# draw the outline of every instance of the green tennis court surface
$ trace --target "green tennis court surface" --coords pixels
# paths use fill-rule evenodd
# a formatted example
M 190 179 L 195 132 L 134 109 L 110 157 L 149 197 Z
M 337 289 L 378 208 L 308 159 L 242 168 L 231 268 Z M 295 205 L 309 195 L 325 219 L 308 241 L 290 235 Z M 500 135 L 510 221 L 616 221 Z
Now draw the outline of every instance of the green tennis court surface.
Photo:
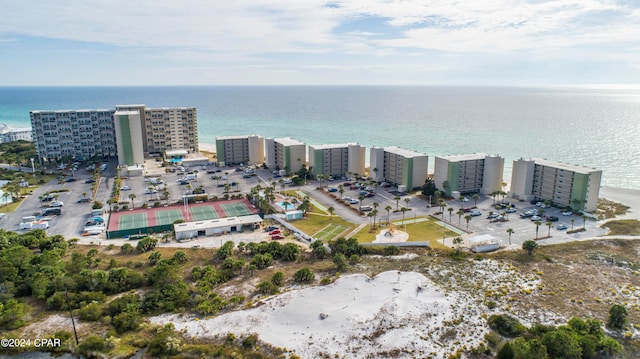
M 125 230 L 138 228 L 147 227 L 148 226 L 147 217 L 147 213 L 136 213 L 134 214 L 124 214 L 120 215 L 119 224 L 119 230 Z
M 226 214 L 231 217 L 241 216 L 245 216 L 253 213 L 246 207 L 244 203 L 239 202 L 237 203 L 225 204 L 221 204 L 221 207 Z
M 168 210 L 157 210 L 155 213 L 156 225 L 160 225 L 173 224 L 177 220 L 184 219 L 182 215 L 180 210 L 176 209 L 170 209 Z
M 328 241 L 333 239 L 341 233 L 346 230 L 347 227 L 341 225 L 335 224 L 330 224 L 325 227 L 313 235 L 313 237 L 319 240 Z
M 193 207 L 189 208 L 193 221 L 198 221 L 211 219 L 215 219 L 219 218 L 215 210 L 212 206 L 201 206 L 197 207 Z

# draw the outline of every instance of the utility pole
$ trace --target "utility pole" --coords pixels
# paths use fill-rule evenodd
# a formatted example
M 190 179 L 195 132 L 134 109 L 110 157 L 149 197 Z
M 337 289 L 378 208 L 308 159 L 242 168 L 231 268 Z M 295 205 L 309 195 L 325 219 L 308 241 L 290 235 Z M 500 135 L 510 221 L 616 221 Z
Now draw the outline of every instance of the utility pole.
M 79 345 L 78 335 L 77 334 L 75 323 L 72 313 L 71 307 L 70 306 L 68 294 L 68 290 L 66 288 L 65 291 L 65 295 L 69 313 L 72 323 L 74 333 L 76 342 L 76 345 Z

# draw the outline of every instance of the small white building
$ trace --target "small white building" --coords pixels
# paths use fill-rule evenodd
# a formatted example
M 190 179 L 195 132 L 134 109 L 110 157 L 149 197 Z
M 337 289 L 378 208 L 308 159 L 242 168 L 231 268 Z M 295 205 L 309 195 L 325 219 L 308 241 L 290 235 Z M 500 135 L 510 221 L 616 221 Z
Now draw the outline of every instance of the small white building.
M 242 230 L 243 226 L 251 226 L 252 228 L 257 224 L 261 223 L 264 220 L 258 215 L 248 215 L 249 216 L 219 218 L 207 220 L 174 224 L 174 229 L 177 240 L 192 239 L 201 236 L 214 236 L 232 232 L 238 232 Z

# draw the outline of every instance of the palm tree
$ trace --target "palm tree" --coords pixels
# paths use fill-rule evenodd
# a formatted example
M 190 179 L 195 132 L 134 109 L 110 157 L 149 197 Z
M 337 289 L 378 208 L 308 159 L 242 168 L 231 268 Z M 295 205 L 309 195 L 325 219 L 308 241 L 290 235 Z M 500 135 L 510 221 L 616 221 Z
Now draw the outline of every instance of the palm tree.
M 404 222 L 405 216 L 405 212 L 409 210 L 405 207 L 403 207 L 399 210 L 402 212 L 402 221 L 404 225 L 405 229 L 406 232 L 406 223 Z
M 459 209 L 456 213 L 459 217 L 459 227 L 461 224 L 461 219 L 464 214 L 464 211 L 461 209 Z
M 335 208 L 331 206 L 332 207 L 328 207 L 327 210 L 329 212 L 330 216 L 330 221 L 332 221 L 332 217 L 335 210 Z
M 342 198 L 345 191 L 344 192 L 344 188 L 342 184 L 341 183 L 338 187 L 338 193 L 340 194 L 340 198 Z
M 474 207 L 477 207 L 477 202 L 480 198 L 481 197 L 477 194 L 474 194 L 472 197 L 472 198 L 474 201 Z
M 496 198 L 499 194 L 499 191 L 495 191 L 491 193 L 491 195 L 493 198 L 493 204 L 494 206 L 496 202 Z
M 409 197 L 405 197 L 404 200 L 405 204 L 406 202 L 406 207 L 409 208 L 409 203 L 411 200 L 411 198 Z
M 131 201 L 132 207 L 132 209 L 135 209 L 134 202 L 135 197 L 136 199 L 136 195 L 132 193 L 128 196 Z
M 462 208 L 464 199 L 465 197 L 462 195 L 460 195 L 458 199 L 460 204 L 459 206 Z
M 292 204 L 286 201 L 284 201 L 283 203 L 282 201 L 282 206 L 284 211 L 286 212 L 288 208 L 288 207 Z
M 452 241 L 456 248 L 456 254 L 459 254 L 460 250 L 460 244 L 463 243 L 463 239 L 461 237 L 457 237 L 452 240 Z
M 284 192 L 285 186 L 286 186 L 283 179 L 281 179 L 277 182 L 280 184 L 281 190 L 281 194 L 285 193 Z
M 542 223 L 541 221 L 535 221 L 534 223 L 536 226 L 536 235 L 535 239 L 538 239 L 538 235 L 539 227 Z
M 371 213 L 373 217 L 373 226 L 375 230 L 376 225 L 376 221 L 378 212 L 377 210 L 373 210 Z
M 363 195 L 361 195 L 358 197 L 360 202 L 360 205 L 361 207 L 365 198 Z
M 553 225 L 554 224 L 550 221 L 548 221 L 545 223 L 548 228 L 548 237 L 550 237 L 550 231 Z
M 505 231 L 508 233 L 509 237 L 509 245 L 511 245 L 511 237 L 514 232 L 515 234 L 515 231 L 511 228 L 509 228 Z
M 444 220 L 444 208 L 446 207 L 446 203 L 443 199 L 439 199 L 439 204 L 440 210 L 442 217 L 443 222 Z
M 83 192 L 82 194 L 82 198 L 86 198 L 87 194 L 87 192 Z
M 450 220 L 449 222 L 453 221 L 452 220 L 452 214 L 454 210 L 454 208 L 450 207 L 447 209 L 449 213 Z
M 573 218 L 571 218 L 571 230 L 575 229 L 574 228 L 574 225 L 575 219 Z
M 464 216 L 464 217 L 466 221 L 466 228 L 468 231 L 469 222 L 471 221 L 472 217 L 471 215 L 468 215 Z
M 389 205 L 388 204 L 385 208 L 385 209 L 387 212 L 387 225 L 389 224 L 389 220 L 390 212 L 392 209 L 393 208 Z
M 399 196 L 395 196 L 394 199 L 396 202 L 396 211 L 398 210 L 399 204 L 399 200 L 402 198 Z
M 586 222 L 587 216 L 583 214 L 581 217 L 583 220 L 583 229 L 586 229 Z

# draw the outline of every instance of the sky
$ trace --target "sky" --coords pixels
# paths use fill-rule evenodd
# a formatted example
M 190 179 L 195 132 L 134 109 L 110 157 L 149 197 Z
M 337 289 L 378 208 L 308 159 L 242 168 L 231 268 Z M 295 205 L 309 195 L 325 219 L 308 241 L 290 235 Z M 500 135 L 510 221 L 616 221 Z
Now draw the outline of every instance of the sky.
M 473 85 L 502 86 L 560 86 L 583 85 L 636 87 L 640 82 L 640 0 L 214 0 L 0 0 L 0 86 L 153 85 Z

